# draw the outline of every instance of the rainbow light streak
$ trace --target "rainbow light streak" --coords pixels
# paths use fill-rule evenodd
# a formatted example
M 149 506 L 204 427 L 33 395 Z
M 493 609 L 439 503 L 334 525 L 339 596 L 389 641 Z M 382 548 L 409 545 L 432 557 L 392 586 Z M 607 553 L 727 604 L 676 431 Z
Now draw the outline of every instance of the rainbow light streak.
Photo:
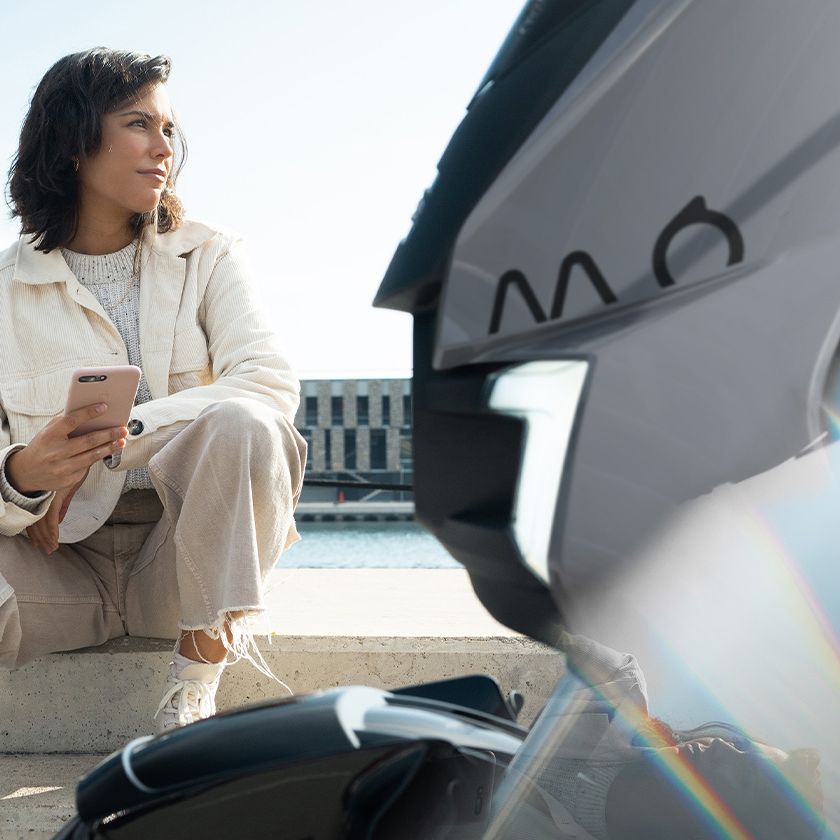
M 782 772 L 776 764 L 768 760 L 764 766 L 766 772 L 773 777 L 776 786 L 780 794 L 786 797 L 797 809 L 804 818 L 822 820 L 822 816 L 816 812 L 813 806 Z M 735 716 L 729 713 L 721 706 L 724 718 L 728 723 L 744 733 L 746 738 L 747 727 Z M 675 651 L 659 637 L 658 641 L 661 649 L 666 650 L 669 656 L 676 661 L 681 661 L 684 665 L 684 660 L 677 660 Z M 837 835 L 826 826 L 821 840 L 838 840 Z M 645 742 L 645 746 L 650 746 L 656 748 L 661 745 L 654 742 L 646 743 L 647 739 L 640 735 L 638 740 Z M 696 680 L 700 680 L 699 674 L 695 671 L 689 671 Z M 672 742 L 668 741 L 665 746 L 670 746 Z M 756 740 L 758 744 L 764 743 Z
M 802 573 L 795 559 L 789 551 L 767 517 L 762 517 L 756 514 L 753 519 L 755 526 L 754 531 L 763 541 L 767 550 L 765 558 L 773 563 L 777 572 L 792 587 L 788 591 L 799 596 L 797 613 L 802 622 L 802 626 L 812 638 L 817 652 L 823 657 L 830 675 L 840 691 L 840 637 L 829 616 L 823 607 L 821 600 Z
M 832 437 L 836 439 L 840 437 L 840 411 L 826 403 L 823 403 L 822 408 L 828 420 L 833 433 Z
M 756 513 L 751 516 L 752 531 L 769 574 L 777 576 L 792 604 L 791 616 L 795 616 L 813 643 L 815 652 L 826 664 L 824 672 L 836 686 L 840 697 L 840 637 L 817 596 L 769 520 Z M 617 703 L 596 685 L 593 690 L 616 708 L 619 715 L 628 725 L 640 731 L 640 742 L 658 751 L 654 760 L 675 782 L 722 840 L 750 840 L 751 835 L 706 781 L 686 760 L 671 750 L 661 750 L 672 745 L 662 730 L 651 726 L 644 712 L 626 703 Z M 779 791 L 807 818 L 821 819 L 812 805 L 772 761 L 767 760 L 765 766 Z M 680 661 L 696 682 L 703 684 L 700 674 L 681 658 L 661 634 L 656 633 L 656 643 L 675 661 Z M 732 715 L 726 715 L 739 730 L 746 731 L 746 727 Z M 823 840 L 830 840 L 838 836 L 826 826 Z
M 658 765 L 683 793 L 687 802 L 704 820 L 709 827 L 720 840 L 756 840 L 698 771 L 674 749 L 672 741 L 664 736 L 664 730 L 652 723 L 645 712 L 634 703 L 622 702 L 617 698 L 611 697 L 607 687 L 595 685 L 591 689 L 612 706 L 623 722 L 638 733 L 643 746 L 652 748 L 654 752 L 648 755 Z M 578 664 L 577 669 L 586 678 L 585 670 Z

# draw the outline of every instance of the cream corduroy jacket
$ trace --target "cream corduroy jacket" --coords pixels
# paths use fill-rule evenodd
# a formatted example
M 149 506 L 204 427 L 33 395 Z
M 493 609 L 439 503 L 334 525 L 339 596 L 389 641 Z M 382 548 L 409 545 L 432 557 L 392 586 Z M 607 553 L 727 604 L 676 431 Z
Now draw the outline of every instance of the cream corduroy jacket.
M 211 403 L 234 397 L 250 397 L 276 408 L 291 425 L 299 402 L 299 383 L 279 349 L 251 290 L 240 239 L 195 222 L 186 222 L 176 231 L 164 234 L 146 233 L 142 245 L 139 316 L 142 364 L 153 400 L 133 408 L 132 418 L 142 421 L 143 433 L 129 437 L 117 470 L 96 463 L 72 502 L 60 530 L 61 542 L 77 542 L 97 530 L 113 511 L 123 488 L 126 468 L 147 466 L 149 459 Z M 120 335 L 93 294 L 77 281 L 58 249 L 45 255 L 22 238 L 0 256 L 0 461 L 12 449 L 26 443 L 53 418 L 63 412 L 73 369 L 87 366 L 128 364 L 127 350 Z M 14 536 L 44 515 L 54 494 L 50 495 L 33 514 L 0 498 L 0 534 Z

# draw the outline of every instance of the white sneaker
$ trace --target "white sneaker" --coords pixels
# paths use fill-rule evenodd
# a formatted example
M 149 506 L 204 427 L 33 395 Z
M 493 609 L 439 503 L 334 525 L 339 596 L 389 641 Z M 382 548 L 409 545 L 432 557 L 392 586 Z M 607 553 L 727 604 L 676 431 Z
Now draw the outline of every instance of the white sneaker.
M 165 732 L 209 717 L 216 713 L 215 697 L 224 664 L 195 662 L 180 668 L 174 662 L 170 664 L 170 672 L 166 682 L 166 689 L 154 718 L 159 718 L 159 732 Z

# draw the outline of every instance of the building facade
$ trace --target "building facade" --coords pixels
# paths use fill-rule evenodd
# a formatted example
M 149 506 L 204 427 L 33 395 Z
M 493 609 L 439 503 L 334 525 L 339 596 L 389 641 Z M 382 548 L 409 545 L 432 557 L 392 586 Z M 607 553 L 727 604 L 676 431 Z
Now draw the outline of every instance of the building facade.
M 306 477 L 310 479 L 365 481 L 399 484 L 413 484 L 412 443 L 412 404 L 410 379 L 314 379 L 301 382 L 301 402 L 294 422 L 309 444 Z M 394 491 L 377 491 L 349 486 L 345 488 L 323 488 L 306 486 L 301 501 L 357 501 L 364 500 L 389 501 L 411 501 L 411 494 Z

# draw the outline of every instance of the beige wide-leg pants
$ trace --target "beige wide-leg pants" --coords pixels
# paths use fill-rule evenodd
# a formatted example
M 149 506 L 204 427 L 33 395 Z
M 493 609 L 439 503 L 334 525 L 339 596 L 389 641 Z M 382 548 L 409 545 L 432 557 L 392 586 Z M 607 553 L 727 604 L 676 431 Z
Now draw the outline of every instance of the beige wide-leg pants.
M 281 414 L 251 399 L 231 399 L 211 405 L 149 461 L 149 468 L 155 490 L 126 492 L 107 522 L 90 537 L 74 544 L 63 544 L 50 557 L 34 547 L 24 535 L 0 538 L 0 666 L 17 667 L 45 653 L 96 645 L 122 635 L 177 638 L 181 629 L 219 630 L 227 612 L 242 610 L 249 615 L 261 611 L 264 580 L 285 548 L 298 538 L 292 515 L 301 490 L 306 454 L 306 441 Z

